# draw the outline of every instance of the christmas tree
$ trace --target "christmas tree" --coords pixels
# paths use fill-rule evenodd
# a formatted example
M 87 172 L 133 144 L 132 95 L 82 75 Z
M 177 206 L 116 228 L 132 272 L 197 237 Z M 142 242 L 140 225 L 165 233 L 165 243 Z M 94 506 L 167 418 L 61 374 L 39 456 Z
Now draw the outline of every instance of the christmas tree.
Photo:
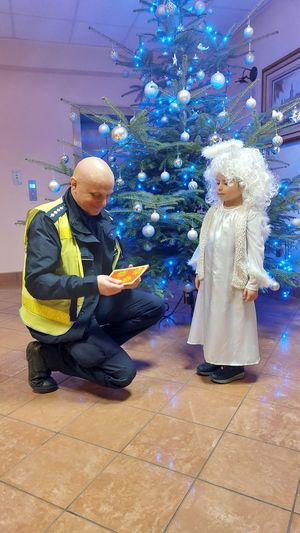
M 109 208 L 117 222 L 117 235 L 125 241 L 125 248 L 131 263 L 152 265 L 145 282 L 158 293 L 165 292 L 169 278 L 183 285 L 194 276 L 187 263 L 197 243 L 202 220 L 207 208 L 203 176 L 205 162 L 201 156 L 203 146 L 234 137 L 242 139 L 246 145 L 255 146 L 263 150 L 271 164 L 280 165 L 277 157 L 283 140 L 280 134 L 291 120 L 299 120 L 298 98 L 271 112 L 258 115 L 255 110 L 256 102 L 251 92 L 256 83 L 257 70 L 254 66 L 253 37 L 254 31 L 250 24 L 250 17 L 259 6 L 260 1 L 246 19 L 222 35 L 207 21 L 210 14 L 209 3 L 201 0 L 140 0 L 140 11 L 148 12 L 150 27 L 156 30 L 139 36 L 137 49 L 133 51 L 106 36 L 112 42 L 111 59 L 124 67 L 124 74 L 133 69 L 137 80 L 126 94 L 133 94 L 132 116 L 128 117 L 107 98 L 103 98 L 109 112 L 105 115 L 96 114 L 78 105 L 78 111 L 93 121 L 102 139 L 107 139 L 107 147 L 95 153 L 81 152 L 80 156 L 97 155 L 108 161 L 116 176 L 116 189 Z M 273 201 L 269 214 L 273 230 L 267 246 L 266 268 L 281 286 L 284 295 L 289 295 L 290 288 L 299 284 L 299 276 L 291 262 L 291 250 L 300 233 L 291 222 L 297 209 L 297 190 L 300 180 L 300 176 L 281 184 L 279 194 Z M 73 170 L 68 166 L 68 157 L 64 153 L 59 166 L 44 164 L 62 174 L 71 175 Z M 53 179 L 48 186 L 54 192 L 60 192 L 60 184 Z M 239 30 L 241 41 L 232 45 L 232 35 Z M 238 94 L 233 94 L 230 89 L 236 81 L 240 81 Z M 76 103 L 72 102 L 74 111 L 71 120 L 76 117 Z M 241 67 L 244 62 L 244 69 L 241 77 Z

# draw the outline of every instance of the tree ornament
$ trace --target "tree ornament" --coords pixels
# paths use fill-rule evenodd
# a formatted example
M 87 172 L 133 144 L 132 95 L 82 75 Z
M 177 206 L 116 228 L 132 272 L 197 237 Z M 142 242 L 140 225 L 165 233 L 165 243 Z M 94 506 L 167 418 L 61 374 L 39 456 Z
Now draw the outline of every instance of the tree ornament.
M 151 243 L 149 242 L 145 242 L 143 246 L 143 248 L 146 252 L 150 252 L 151 251 L 153 247 Z
M 298 218 L 296 218 L 291 221 L 294 226 L 299 227 L 300 227 L 300 219 Z
M 169 171 L 168 173 L 165 169 L 161 174 L 160 177 L 160 179 L 164 182 L 165 182 L 169 181 L 170 177 Z
M 109 163 L 114 163 L 116 161 L 116 157 L 112 155 L 111 154 L 108 158 Z
M 187 80 L 187 84 L 190 88 L 194 83 L 195 81 L 193 77 L 191 75 Z
M 104 122 L 105 123 L 100 124 L 98 128 L 98 132 L 104 137 L 108 136 L 110 133 L 110 129 L 109 125 Z
M 254 63 L 255 57 L 253 52 L 251 51 L 249 51 L 244 58 L 244 63 L 247 65 L 252 65 Z
M 298 123 L 300 120 L 300 110 L 295 106 L 292 111 L 291 117 L 291 121 L 294 123 Z
M 271 149 L 272 154 L 274 155 L 278 155 L 280 151 L 280 147 L 278 146 L 273 146 Z
M 217 89 L 221 89 L 225 84 L 225 76 L 220 72 L 218 71 L 212 75 L 210 81 L 211 84 L 213 88 Z
M 118 187 L 122 187 L 124 185 L 124 181 L 120 173 L 119 176 L 116 180 L 116 183 Z
M 114 61 L 118 61 L 119 57 L 119 53 L 114 49 L 112 49 L 110 53 L 111 59 Z
M 48 183 L 48 187 L 51 192 L 55 192 L 56 193 L 60 191 L 61 190 L 61 186 L 59 182 L 55 179 L 53 179 Z
M 197 45 L 197 49 L 201 51 L 202 52 L 204 52 L 208 50 L 209 48 L 209 46 L 206 47 L 206 46 L 201 43 L 203 42 L 201 42 Z M 200 28 L 199 28 L 200 30 L 202 29 Z
M 252 96 L 247 99 L 246 104 L 245 104 L 247 109 L 251 110 L 255 109 L 256 105 L 256 101 Z
M 167 0 L 166 4 L 165 5 L 165 10 L 168 15 L 172 15 L 174 14 L 176 10 L 176 6 L 172 0 Z
M 69 156 L 67 154 L 63 153 L 60 159 L 60 162 L 63 164 L 67 164 L 69 161 Z
M 208 137 L 208 141 L 210 145 L 213 145 L 218 143 L 222 141 L 222 139 L 220 135 L 215 131 L 214 132 L 214 133 Z
M 128 136 L 128 132 L 126 128 L 120 124 L 119 125 L 113 128 L 111 132 L 111 136 L 113 140 L 119 144 L 121 144 L 125 142 L 127 140 Z
M 188 104 L 189 103 L 191 99 L 191 95 L 190 92 L 186 89 L 182 89 L 182 90 L 178 92 L 177 97 L 180 103 L 184 104 Z
M 157 211 L 153 211 L 153 212 L 150 217 L 152 222 L 158 222 L 160 218 L 160 216 L 158 212 Z
M 198 72 L 197 70 L 196 77 L 199 81 L 203 81 L 205 77 L 205 73 L 204 70 L 200 69 Z
M 176 73 L 177 76 L 180 77 L 182 76 L 183 72 L 181 68 L 179 68 Z
M 130 72 L 129 71 L 125 69 L 125 70 L 122 71 L 122 77 L 124 78 L 128 78 L 130 76 Z
M 167 14 L 166 9 L 164 4 L 159 4 L 161 5 L 158 5 L 155 13 L 157 17 L 165 17 Z
M 243 34 L 244 38 L 247 39 L 251 39 L 253 35 L 254 31 L 252 27 L 251 27 L 249 23 L 248 24 L 245 28 Z
M 199 61 L 199 56 L 196 54 L 195 53 L 192 59 L 192 60 L 194 63 L 198 63 Z
M 198 235 L 197 231 L 193 228 L 192 228 L 188 231 L 187 235 L 188 239 L 192 241 L 196 241 L 198 239 Z
M 158 85 L 154 82 L 152 80 L 146 84 L 144 88 L 144 93 L 147 98 L 154 99 L 158 95 L 159 89 Z
M 196 14 L 200 16 L 201 15 L 205 13 L 206 7 L 205 3 L 201 0 L 197 0 L 194 5 L 194 7 Z
M 272 119 L 276 122 L 281 123 L 283 121 L 284 117 L 283 113 L 281 111 L 273 110 L 272 111 Z
M 143 171 L 142 170 L 138 173 L 137 178 L 140 182 L 144 182 L 147 178 L 147 174 Z
M 276 134 L 272 139 L 272 143 L 275 148 L 275 146 L 279 147 L 281 146 L 283 142 L 283 138 L 279 135 L 276 132 Z
M 229 115 L 227 111 L 225 110 L 227 109 L 223 109 L 217 116 L 220 121 L 223 121 L 227 119 Z
M 198 186 L 197 182 L 193 179 L 188 183 L 188 189 L 192 191 L 197 189 L 198 187 Z
M 144 237 L 151 238 L 155 233 L 155 228 L 149 223 L 147 223 L 142 229 L 142 233 Z
M 181 133 L 180 137 L 181 141 L 186 142 L 188 142 L 190 138 L 190 134 L 186 131 L 185 130 Z
M 270 287 L 271 290 L 274 291 L 278 291 L 280 289 L 280 285 L 278 281 L 274 280 L 271 286 Z
M 183 163 L 182 159 L 178 156 L 177 156 L 173 163 L 174 168 L 179 169 L 182 167 Z
M 70 111 L 69 117 L 72 122 L 74 122 L 79 118 L 78 115 L 78 114 L 73 111 L 71 113 Z
M 133 207 L 134 212 L 137 213 L 141 213 L 143 209 L 143 207 L 141 203 L 140 202 L 136 202 Z

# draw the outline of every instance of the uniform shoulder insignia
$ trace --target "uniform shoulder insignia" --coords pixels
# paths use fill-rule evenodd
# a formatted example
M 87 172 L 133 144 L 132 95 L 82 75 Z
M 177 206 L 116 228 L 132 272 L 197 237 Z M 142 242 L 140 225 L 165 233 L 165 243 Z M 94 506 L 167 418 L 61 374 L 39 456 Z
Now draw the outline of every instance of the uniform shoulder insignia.
M 45 214 L 54 222 L 56 222 L 59 218 L 61 216 L 66 213 L 67 209 L 67 207 L 65 203 L 63 201 L 62 203 L 57 205 Z
M 104 210 L 104 214 L 107 216 L 104 218 L 109 218 L 112 222 L 113 220 L 113 218 L 110 213 L 106 210 Z

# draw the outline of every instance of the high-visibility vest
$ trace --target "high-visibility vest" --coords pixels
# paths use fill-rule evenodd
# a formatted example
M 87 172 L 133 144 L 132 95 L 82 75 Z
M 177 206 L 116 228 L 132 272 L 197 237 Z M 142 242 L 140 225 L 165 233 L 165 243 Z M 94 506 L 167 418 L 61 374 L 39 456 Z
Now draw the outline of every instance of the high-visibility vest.
M 30 210 L 27 215 L 24 238 L 25 258 L 23 274 L 22 293 L 22 306 L 20 310 L 20 316 L 25 325 L 37 331 L 54 336 L 62 335 L 70 329 L 76 319 L 70 317 L 71 299 L 63 299 L 41 300 L 32 297 L 25 287 L 26 266 L 28 231 L 30 225 L 34 217 L 38 212 L 42 211 L 48 214 L 53 221 L 57 229 L 61 244 L 61 253 L 60 262 L 54 273 L 57 275 L 73 275 L 83 277 L 84 275 L 83 266 L 79 247 L 72 233 L 68 218 L 62 198 L 36 207 Z M 77 317 L 84 302 L 84 297 L 79 297 L 77 301 L 76 317 Z M 113 267 L 117 262 L 120 255 L 120 245 L 116 240 L 116 254 Z

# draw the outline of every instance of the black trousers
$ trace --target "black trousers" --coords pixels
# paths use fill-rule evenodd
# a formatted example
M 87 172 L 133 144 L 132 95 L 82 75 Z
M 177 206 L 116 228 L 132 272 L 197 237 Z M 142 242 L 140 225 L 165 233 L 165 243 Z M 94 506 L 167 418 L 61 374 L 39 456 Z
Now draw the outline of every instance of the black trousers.
M 83 378 L 104 386 L 119 388 L 125 387 L 130 384 L 136 374 L 135 364 L 121 346 L 125 342 L 154 324 L 163 316 L 165 308 L 163 301 L 158 297 L 138 289 L 126 290 L 116 295 L 109 297 L 101 297 L 99 306 L 96 310 L 94 323 L 86 332 L 84 338 L 76 342 L 68 343 L 57 346 L 57 356 L 53 356 L 53 352 L 43 356 L 48 369 L 58 371 L 66 374 Z

